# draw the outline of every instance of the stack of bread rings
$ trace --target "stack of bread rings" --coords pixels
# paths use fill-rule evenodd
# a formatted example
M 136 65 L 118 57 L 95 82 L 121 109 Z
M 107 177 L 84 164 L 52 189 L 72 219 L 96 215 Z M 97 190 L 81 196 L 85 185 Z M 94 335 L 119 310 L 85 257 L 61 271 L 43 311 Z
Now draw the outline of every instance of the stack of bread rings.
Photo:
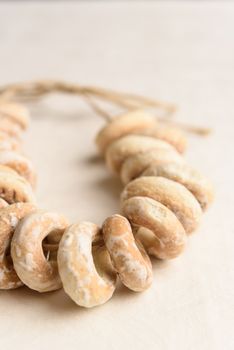
M 21 132 L 28 127 L 29 118 L 27 110 L 19 104 L 0 101 L 0 289 L 14 289 L 24 285 L 39 292 L 46 292 L 56 290 L 62 287 L 75 303 L 81 306 L 90 307 L 102 304 L 110 299 L 116 287 L 117 278 L 130 289 L 137 292 L 143 291 L 149 287 L 152 281 L 152 267 L 149 254 L 161 259 L 169 259 L 177 257 L 185 247 L 187 235 L 197 228 L 201 218 L 202 211 L 206 210 L 213 198 L 213 190 L 208 180 L 195 170 L 186 164 L 182 156 L 186 146 L 186 139 L 180 130 L 168 126 L 142 111 L 132 111 L 111 120 L 97 135 L 96 142 L 101 155 L 105 157 L 108 168 L 115 174 L 119 176 L 125 186 L 121 196 L 121 214 L 116 214 L 106 219 L 101 228 L 90 222 L 80 222 L 70 225 L 65 217 L 59 214 L 39 210 L 35 204 L 34 191 L 36 177 L 31 162 L 24 156 L 21 146 Z

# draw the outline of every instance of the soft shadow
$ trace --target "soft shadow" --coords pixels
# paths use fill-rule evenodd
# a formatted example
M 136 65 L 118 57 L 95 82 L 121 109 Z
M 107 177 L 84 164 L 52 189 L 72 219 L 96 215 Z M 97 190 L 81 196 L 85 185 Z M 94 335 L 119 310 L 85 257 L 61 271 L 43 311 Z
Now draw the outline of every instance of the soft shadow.
M 122 283 L 119 279 L 117 285 L 117 286 L 113 297 L 117 299 L 119 299 L 118 298 L 127 300 L 128 299 L 136 299 L 142 296 L 142 293 L 144 293 L 144 290 L 143 292 L 135 292 L 129 289 L 124 285 Z M 162 260 L 152 257 L 151 258 L 152 265 L 153 271 L 153 277 L 156 276 L 157 276 L 157 271 L 159 270 L 163 270 L 168 268 L 170 264 L 171 263 L 166 260 Z M 146 289 L 145 291 L 146 293 L 148 289 Z
M 105 163 L 104 158 L 97 154 L 91 154 L 93 155 L 83 158 L 79 158 L 79 163 L 83 163 L 88 165 L 100 165 L 98 164 L 105 166 Z
M 135 292 L 129 289 L 119 281 L 118 282 L 117 287 L 114 296 L 116 298 L 120 298 L 120 299 L 124 298 L 126 301 L 126 298 L 137 298 L 139 297 L 141 293 Z
M 85 309 L 75 304 L 66 294 L 63 289 L 56 291 L 41 293 L 30 289 L 24 286 L 20 288 L 12 290 L 6 291 L 1 291 L 2 298 L 6 298 L 8 302 L 15 300 L 22 305 L 28 305 L 38 307 L 38 306 L 42 309 L 51 310 L 51 312 L 61 315 L 63 313 L 67 315 L 69 313 L 73 314 L 77 313 L 77 311 L 81 312 L 85 312 Z
M 104 159 L 97 154 L 90 155 L 92 156 L 82 158 L 77 160 L 77 162 L 82 163 L 86 163 L 87 166 L 90 166 L 91 171 L 95 172 L 96 176 L 91 179 L 88 184 L 89 191 L 91 188 L 94 192 L 101 193 L 99 192 L 105 193 L 112 198 L 117 205 L 119 202 L 120 195 L 123 190 L 123 185 L 120 179 L 116 176 L 112 174 L 107 171 L 102 171 L 105 166 Z M 87 186 L 87 181 L 84 185 Z
M 123 186 L 119 178 L 115 177 L 106 177 L 96 180 L 97 181 L 93 182 L 93 186 L 97 187 L 109 194 L 111 194 L 114 198 L 115 199 L 119 200 L 119 197 L 123 189 Z
M 153 270 L 154 273 L 157 270 L 162 270 L 167 269 L 170 265 L 170 261 L 168 260 L 164 260 L 158 259 L 155 257 L 150 256 L 151 261 Z

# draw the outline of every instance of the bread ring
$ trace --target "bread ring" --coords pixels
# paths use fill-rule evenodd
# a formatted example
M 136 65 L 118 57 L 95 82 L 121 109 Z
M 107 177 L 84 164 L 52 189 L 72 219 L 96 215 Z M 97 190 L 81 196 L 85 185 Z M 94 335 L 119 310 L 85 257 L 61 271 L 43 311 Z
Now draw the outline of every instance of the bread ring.
M 122 207 L 123 215 L 127 217 L 131 224 L 138 227 L 143 227 L 153 232 L 156 238 L 151 243 L 151 249 L 150 253 L 161 259 L 169 259 L 178 256 L 184 249 L 186 241 L 186 235 L 185 230 L 173 212 L 162 204 L 150 198 L 144 197 L 133 197 L 123 202 Z
M 157 124 L 155 117 L 149 115 L 144 112 L 140 111 L 132 111 L 114 118 L 113 120 L 102 128 L 97 135 L 96 139 L 96 143 L 101 154 L 105 154 L 106 149 L 111 143 L 120 138 L 128 134 L 140 132 L 140 130 L 147 128 L 151 128 Z
M 213 200 L 214 194 L 213 186 L 211 184 L 206 178 L 193 168 L 186 164 L 172 163 L 174 164 L 161 164 L 159 165 L 153 164 L 145 170 L 142 174 L 142 176 L 161 176 L 177 182 L 185 186 L 195 197 L 200 204 L 203 210 L 206 210 Z
M 173 212 L 176 216 L 183 226 L 186 232 L 189 233 L 196 229 L 200 221 L 202 213 L 201 207 L 193 195 L 182 185 L 174 181 L 161 177 L 155 177 L 141 177 L 130 182 L 125 188 L 122 193 L 121 198 L 123 202 L 128 199 L 132 197 L 139 197 L 139 196 L 151 198 L 159 202 L 165 206 Z
M 69 295 L 74 302 L 81 306 L 88 307 L 96 306 L 104 303 L 110 299 L 115 289 L 116 281 L 116 275 L 110 262 L 109 255 L 105 247 L 102 248 L 101 255 L 101 266 L 97 272 L 92 253 L 92 242 L 100 236 L 100 230 L 97 225 L 87 222 L 80 222 L 69 227 L 65 232 L 59 244 L 58 257 L 58 263 L 59 271 L 65 292 Z
M 184 153 L 187 147 L 187 140 L 184 134 L 180 129 L 158 122 L 157 123 L 154 127 L 153 127 L 142 130 L 137 134 L 139 135 L 143 135 L 153 137 L 164 141 L 168 143 L 174 147 L 179 153 Z
M 15 175 L 19 176 L 18 175 L 16 172 L 16 171 L 9 167 L 4 165 L 0 165 L 0 172 L 6 175 Z
M 5 151 L 3 150 L 12 151 L 21 151 L 21 140 L 14 137 L 9 136 L 8 134 L 2 131 L 0 131 L 0 151 Z
M 30 288 L 41 292 L 45 292 L 55 290 L 61 288 L 61 281 L 58 272 L 56 260 L 47 260 L 43 252 L 42 246 L 42 242 L 45 237 L 54 232 L 63 232 L 68 224 L 66 219 L 59 214 L 47 212 L 35 212 L 27 216 L 18 224 L 13 237 L 11 245 L 11 254 L 15 270 L 22 282 Z
M 29 121 L 29 114 L 27 108 L 26 108 L 22 105 L 15 103 L 9 102 L 11 103 L 5 102 L 0 104 L 0 125 L 2 120 L 7 118 L 13 122 L 19 125 L 22 129 L 26 129 L 28 127 Z
M 22 155 L 13 151 L 0 151 L 0 165 L 4 165 L 9 167 L 16 171 L 19 175 L 25 178 L 32 186 L 33 187 L 35 187 L 36 183 L 36 174 L 34 170 L 31 162 L 29 159 Z
M 110 255 L 112 261 L 115 268 L 118 273 L 121 280 L 128 288 L 134 291 L 142 291 L 148 288 L 152 282 L 152 266 L 149 258 L 140 242 L 135 241 L 130 224 L 125 217 L 118 215 L 113 215 L 105 220 L 103 227 L 103 238 Z
M 8 204 L 4 199 L 0 198 L 0 210 L 8 206 Z
M 182 153 L 186 150 L 187 140 L 183 133 L 178 129 L 174 127 L 169 126 L 157 121 L 155 117 L 150 115 L 145 112 L 141 111 L 132 111 L 114 118 L 114 119 L 103 128 L 101 129 L 96 138 L 96 143 L 101 154 L 104 155 L 108 146 L 115 141 L 120 138 L 129 134 L 151 136 L 151 137 L 163 140 L 172 145 L 178 152 Z
M 11 204 L 17 202 L 35 202 L 34 194 L 30 185 L 24 178 L 18 175 L 15 171 L 10 168 L 6 166 L 0 165 L 0 198 L 3 198 L 7 203 Z
M 9 136 L 19 138 L 21 134 L 22 130 L 21 127 L 12 120 L 7 118 L 3 118 L 5 119 L 0 120 L 0 131 L 7 133 Z
M 184 160 L 178 152 L 174 149 L 170 149 L 158 148 L 159 149 L 154 149 L 143 153 L 139 153 L 127 158 L 122 164 L 120 176 L 123 183 L 126 184 L 139 176 L 143 173 L 145 169 L 152 165 L 160 165 L 166 163 L 184 163 Z
M 7 256 L 10 245 L 11 240 L 15 229 L 20 219 L 21 219 L 30 213 L 36 210 L 36 208 L 33 204 L 27 203 L 17 203 L 8 206 L 5 208 L 0 210 L 0 289 L 13 289 L 18 287 L 23 284 L 20 280 L 15 271 L 10 256 Z
M 160 149 L 166 149 L 170 150 L 174 148 L 167 143 L 163 141 L 150 137 L 146 136 L 132 135 L 127 135 L 115 141 L 107 148 L 106 155 L 106 159 L 107 165 L 111 171 L 117 174 L 120 172 L 122 165 L 127 158 L 138 153 L 143 153 L 155 149 L 159 150 Z

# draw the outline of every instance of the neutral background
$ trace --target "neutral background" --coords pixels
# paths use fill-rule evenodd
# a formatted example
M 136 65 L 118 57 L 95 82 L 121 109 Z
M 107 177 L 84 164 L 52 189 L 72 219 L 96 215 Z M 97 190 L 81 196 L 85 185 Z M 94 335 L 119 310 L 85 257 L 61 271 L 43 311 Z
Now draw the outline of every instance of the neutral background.
M 83 84 L 91 84 L 144 94 L 177 103 L 180 107 L 176 120 L 212 127 L 214 131 L 209 138 L 190 137 L 190 145 L 186 156 L 190 164 L 194 165 L 213 180 L 216 190 L 216 202 L 204 217 L 200 229 L 190 238 L 185 254 L 171 262 L 154 262 L 154 282 L 151 289 L 140 295 L 129 292 L 121 287 L 109 302 L 103 306 L 90 310 L 79 309 L 62 291 L 41 295 L 24 288 L 16 291 L 0 292 L 0 343 L 2 349 L 106 349 L 141 349 L 180 350 L 221 349 L 230 350 L 234 348 L 234 256 L 233 252 L 234 238 L 233 159 L 234 107 L 234 2 L 126 2 L 70 3 L 66 1 L 55 3 L 0 3 L 0 84 L 17 81 L 41 78 L 59 78 Z M 104 124 L 79 99 L 59 97 L 48 99 L 32 108 L 32 125 L 26 137 L 26 151 L 33 159 L 38 172 L 38 202 L 41 207 L 61 212 L 67 215 L 71 221 L 89 220 L 100 224 L 106 216 L 118 211 L 121 186 L 117 179 L 113 179 L 97 156 L 93 140 L 96 132 Z

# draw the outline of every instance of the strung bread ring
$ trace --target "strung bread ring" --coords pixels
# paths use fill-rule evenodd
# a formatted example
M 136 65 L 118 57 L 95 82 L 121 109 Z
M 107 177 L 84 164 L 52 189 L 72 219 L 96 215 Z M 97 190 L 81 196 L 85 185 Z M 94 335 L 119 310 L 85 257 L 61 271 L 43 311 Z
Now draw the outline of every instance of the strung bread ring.
M 122 165 L 120 174 L 122 182 L 126 184 L 139 176 L 143 173 L 145 169 L 152 165 L 158 165 L 166 163 L 184 163 L 184 160 L 176 150 L 170 149 L 159 148 L 148 151 L 144 153 L 135 154 L 125 160 Z
M 33 187 L 35 187 L 36 183 L 36 175 L 31 162 L 29 159 L 22 155 L 13 151 L 0 151 L 0 165 L 4 165 L 9 167 L 16 171 L 19 175 L 25 178 L 32 186 Z
M 208 180 L 196 170 L 186 164 L 172 163 L 174 164 L 161 164 L 159 165 L 153 164 L 146 169 L 142 174 L 142 176 L 161 176 L 177 182 L 185 186 L 195 197 L 200 204 L 203 210 L 207 209 L 212 202 L 214 197 L 213 188 Z
M 0 121 L 0 131 L 1 131 L 8 134 L 11 137 L 19 138 L 21 134 L 22 130 L 21 127 L 12 120 L 7 118 L 5 118 Z
M 14 231 L 20 219 L 21 219 L 30 213 L 36 210 L 36 208 L 33 204 L 27 203 L 18 203 L 7 206 L 6 208 L 0 210 L 0 289 L 12 289 L 17 288 L 23 284 L 20 280 L 15 271 L 10 256 L 8 255 L 11 241 Z
M 173 150 L 172 146 L 165 142 L 151 137 L 146 136 L 132 135 L 127 135 L 115 141 L 107 148 L 106 155 L 106 161 L 107 165 L 112 172 L 117 174 L 121 171 L 121 167 L 127 158 L 138 153 L 143 153 L 155 149 L 159 150 L 160 149 L 164 149 Z
M 4 199 L 0 198 L 0 210 L 8 206 L 8 204 Z
M 107 147 L 116 140 L 128 134 L 134 133 L 146 128 L 150 128 L 156 125 L 156 119 L 152 116 L 149 115 L 144 112 L 140 111 L 133 111 L 119 116 L 115 118 L 103 128 L 99 132 L 96 137 L 96 143 L 101 154 L 105 154 Z
M 21 150 L 21 140 L 14 137 L 9 136 L 8 134 L 2 131 L 0 131 L 0 151 L 6 151 L 4 150 L 11 151 L 16 151 L 20 152 Z
M 43 252 L 42 245 L 43 239 L 50 234 L 56 232 L 62 233 L 68 225 L 66 219 L 59 214 L 47 212 L 35 212 L 25 217 L 17 226 L 11 244 L 11 254 L 15 270 L 22 282 L 30 288 L 41 292 L 45 292 L 55 290 L 61 288 L 61 281 L 58 272 L 56 260 L 49 259 L 47 260 Z
M 118 273 L 121 280 L 128 288 L 134 291 L 142 291 L 148 288 L 152 282 L 152 266 L 150 260 L 141 243 L 136 241 L 134 238 L 130 224 L 125 217 L 118 215 L 113 215 L 105 220 L 102 230 L 103 232 L 103 238 L 110 255 L 112 261 L 115 268 Z
M 0 166 L 0 172 L 6 175 L 18 175 L 13 169 L 7 166 L 1 165 Z
M 72 225 L 66 230 L 59 244 L 58 257 L 58 263 L 59 271 L 65 292 L 80 306 L 91 307 L 99 305 L 104 303 L 110 299 L 115 289 L 116 283 L 116 275 L 110 262 L 109 255 L 105 247 L 102 248 L 99 261 L 100 265 L 101 265 L 97 271 L 93 258 L 92 251 L 92 242 L 96 240 L 100 237 L 100 230 L 98 226 L 92 223 L 86 222 L 80 222 L 80 223 Z
M 182 131 L 177 128 L 158 122 L 157 123 L 154 127 L 145 129 L 140 131 L 141 132 L 134 132 L 134 134 L 143 135 L 153 137 L 164 141 L 168 143 L 174 147 L 179 153 L 184 153 L 187 147 L 187 139 Z
M 143 227 L 153 232 L 155 236 L 152 244 L 152 248 L 150 253 L 161 259 L 170 259 L 179 255 L 184 249 L 186 241 L 186 234 L 184 229 L 180 222 L 177 218 L 174 213 L 162 204 L 148 197 L 133 197 L 123 202 L 122 207 L 123 215 L 127 217 L 131 224 L 138 227 Z
M 0 165 L 0 198 L 4 199 L 6 202 L 10 204 L 18 202 L 35 202 L 34 194 L 30 185 L 24 178 L 19 175 L 13 170 L 10 168 L 6 166 Z
M 177 129 L 158 122 L 156 118 L 150 115 L 145 112 L 136 110 L 116 117 L 109 123 L 105 127 L 101 129 L 96 138 L 96 143 L 101 154 L 105 154 L 108 146 L 115 141 L 120 138 L 124 136 L 132 134 L 149 136 L 166 141 L 174 147 L 181 153 L 185 150 L 187 141 L 185 137 L 181 131 Z
M 27 108 L 19 104 L 13 103 L 5 102 L 0 104 L 0 122 L 6 118 L 12 121 L 13 123 L 18 124 L 19 127 L 20 125 L 20 128 L 25 129 L 28 127 L 29 121 L 29 114 Z
M 127 200 L 132 197 L 148 197 L 153 199 L 159 202 L 165 206 L 172 211 L 181 223 L 187 233 L 189 233 L 196 229 L 200 221 L 202 213 L 201 207 L 193 195 L 182 185 L 174 181 L 161 177 L 155 177 L 141 177 L 132 181 L 127 185 L 122 193 L 121 198 L 123 202 Z

